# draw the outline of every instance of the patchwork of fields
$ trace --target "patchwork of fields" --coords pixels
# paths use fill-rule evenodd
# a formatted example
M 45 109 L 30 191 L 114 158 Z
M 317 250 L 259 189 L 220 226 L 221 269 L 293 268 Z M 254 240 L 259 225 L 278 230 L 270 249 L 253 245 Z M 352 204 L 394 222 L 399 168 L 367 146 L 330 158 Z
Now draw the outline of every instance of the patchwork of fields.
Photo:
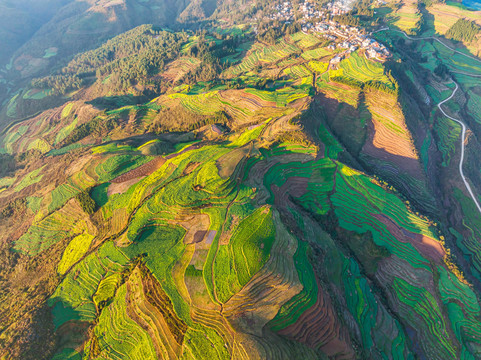
M 11 154 L 24 154 L 24 166 L 13 175 L 0 178 L 0 200 L 10 205 L 1 213 L 0 228 L 26 272 L 48 262 L 52 272 L 45 307 L 51 332 L 58 340 L 54 359 L 327 359 L 477 359 L 481 340 L 481 310 L 473 281 L 481 272 L 479 219 L 466 195 L 453 185 L 452 192 L 472 231 L 463 233 L 438 223 L 441 216 L 427 171 L 434 151 L 444 172 L 457 165 L 460 126 L 428 108 L 425 127 L 413 120 L 409 101 L 387 65 L 367 59 L 362 51 L 353 52 L 336 66 L 328 65 L 335 52 L 327 49 L 322 38 L 300 32 L 283 37 L 270 45 L 250 38 L 241 40 L 217 79 L 172 85 L 183 76 L 196 71 L 204 63 L 190 55 L 200 42 L 200 36 L 190 36 L 180 49 L 181 56 L 154 77 L 173 83 L 169 90 L 147 100 L 124 94 L 95 102 L 71 101 L 13 125 L 0 135 L 0 152 L 7 160 Z M 422 65 L 429 70 L 442 57 L 451 68 L 465 71 L 479 68 L 426 41 L 419 46 L 434 57 Z M 458 77 L 467 94 L 466 106 L 476 123 L 481 103 L 480 85 L 459 73 Z M 419 16 L 414 2 L 404 2 L 392 20 L 400 29 L 414 29 Z M 452 253 L 448 235 L 456 238 L 465 258 L 471 260 L 468 277 Z M 424 89 L 433 101 L 447 97 L 451 85 L 432 82 Z M 17 301 L 24 305 L 34 297 L 28 292 Z M 42 95 L 28 91 L 23 96 L 31 100 Z M 415 130 L 427 136 L 420 147 Z M 0 310 L 7 314 L 9 303 L 5 301 Z M 220 38 L 208 37 L 211 42 L 222 44 Z

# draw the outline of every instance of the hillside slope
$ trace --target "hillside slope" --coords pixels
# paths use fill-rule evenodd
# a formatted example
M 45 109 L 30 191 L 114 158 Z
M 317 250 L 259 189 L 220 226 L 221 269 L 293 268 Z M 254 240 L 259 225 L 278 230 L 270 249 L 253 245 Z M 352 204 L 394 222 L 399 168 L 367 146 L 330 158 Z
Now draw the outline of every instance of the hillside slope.
M 323 35 L 301 32 L 295 26 L 274 28 L 271 39 L 247 24 L 233 25 L 220 22 L 201 31 L 169 31 L 153 25 L 140 25 L 67 60 L 45 76 L 24 83 L 11 94 L 1 112 L 0 159 L 0 357 L 7 359 L 394 359 L 478 359 L 481 355 L 481 248 L 481 218 L 459 174 L 460 128 L 435 106 L 450 95 L 458 82 L 458 95 L 443 105 L 446 112 L 468 123 L 471 135 L 466 143 L 466 174 L 476 194 L 480 192 L 477 135 L 481 136 L 476 107 L 480 89 L 477 77 L 481 62 L 447 50 L 430 37 L 411 39 L 394 28 L 383 27 L 373 35 L 388 46 L 392 56 L 383 62 L 371 58 L 362 47 L 342 55 Z M 88 16 L 115 17 L 102 28 L 90 28 L 99 37 L 134 26 L 144 16 L 160 16 L 162 6 L 148 15 L 143 6 L 152 5 L 152 1 L 91 2 Z M 222 15 L 231 2 L 192 1 L 169 8 L 182 20 Z M 69 21 L 62 36 L 82 36 Z M 34 36 L 50 35 L 47 25 Z

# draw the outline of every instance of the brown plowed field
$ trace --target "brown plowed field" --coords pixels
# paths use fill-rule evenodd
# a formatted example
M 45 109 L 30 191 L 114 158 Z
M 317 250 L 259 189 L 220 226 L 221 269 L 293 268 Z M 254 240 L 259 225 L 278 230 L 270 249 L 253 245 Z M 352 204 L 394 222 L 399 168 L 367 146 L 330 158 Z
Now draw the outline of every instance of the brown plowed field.
M 366 92 L 366 101 L 369 111 L 372 115 L 372 120 L 374 127 L 374 131 L 372 139 L 372 146 L 376 148 L 385 150 L 388 153 L 410 159 L 419 159 L 414 146 L 411 135 L 406 125 L 403 113 L 395 97 L 390 95 L 374 91 Z
M 157 157 L 149 162 L 134 169 L 124 174 L 123 174 L 111 181 L 113 183 L 121 183 L 152 174 L 156 170 L 165 163 L 166 160 L 162 157 Z
M 283 335 L 305 344 L 312 348 L 316 348 L 320 345 L 321 350 L 330 357 L 337 359 L 351 359 L 355 358 L 355 353 L 351 346 L 349 335 L 347 331 L 338 320 L 335 310 L 328 296 L 323 291 L 318 282 L 318 298 L 316 303 L 309 309 L 304 312 L 295 323 L 279 331 L 279 334 Z
M 285 183 L 280 187 L 274 184 L 270 187 L 274 195 L 276 206 L 283 207 L 287 205 L 289 201 L 289 196 L 292 196 L 296 198 L 300 197 L 306 193 L 309 179 L 305 177 L 289 177 Z
M 130 187 L 138 182 L 144 178 L 145 177 L 138 177 L 119 183 L 113 183 L 109 185 L 107 192 L 108 196 L 110 196 L 114 194 L 121 194 L 126 192 Z
M 180 79 L 188 72 L 196 68 L 200 63 L 197 59 L 189 58 L 181 58 L 172 62 L 167 65 L 167 70 L 160 75 L 160 77 L 168 81 L 175 82 Z M 188 61 L 190 60 L 194 60 L 194 62 Z

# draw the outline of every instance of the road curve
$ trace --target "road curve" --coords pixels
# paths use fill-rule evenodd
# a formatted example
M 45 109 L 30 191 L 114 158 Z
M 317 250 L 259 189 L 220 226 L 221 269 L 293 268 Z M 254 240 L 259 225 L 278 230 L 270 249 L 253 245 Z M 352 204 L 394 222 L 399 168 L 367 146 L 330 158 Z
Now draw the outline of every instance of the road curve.
M 481 214 L 481 207 L 473 191 L 464 174 L 463 168 L 465 151 L 465 146 L 466 126 L 461 120 L 454 118 L 449 115 L 442 109 L 442 105 L 453 98 L 459 87 L 457 83 L 453 80 L 450 80 L 455 83 L 455 88 L 451 95 L 446 99 L 436 105 L 443 114 L 443 115 L 461 125 L 462 129 L 461 140 L 461 156 L 459 164 L 459 172 L 463 181 L 465 185 L 480 214 Z M 445 44 L 438 39 L 434 37 L 421 37 L 415 38 L 408 36 L 405 32 L 397 30 L 390 29 L 388 27 L 377 30 L 382 31 L 389 30 L 398 32 L 403 34 L 407 38 L 411 40 L 421 40 L 432 39 L 438 42 L 447 48 L 455 52 L 465 56 L 478 62 L 481 62 L 481 60 L 477 58 L 464 53 L 454 49 Z M 473 76 L 478 78 L 479 75 L 463 73 L 465 75 Z
M 448 49 L 454 52 L 462 55 L 481 63 L 481 59 L 462 52 L 451 47 L 447 45 L 437 38 L 433 36 L 425 37 L 411 37 L 404 32 L 399 30 L 391 29 L 389 27 L 385 27 L 371 33 L 374 33 L 389 30 L 395 32 L 397 32 L 403 34 L 407 39 L 412 40 L 427 40 L 431 39 L 438 42 Z
M 465 142 L 466 126 L 461 120 L 454 118 L 449 115 L 442 109 L 442 105 L 453 98 L 455 94 L 459 87 L 457 83 L 453 81 L 456 87 L 450 96 L 446 99 L 440 102 L 437 106 L 444 116 L 456 122 L 461 125 L 462 129 L 461 140 L 461 156 L 459 164 L 459 171 L 462 179 L 468 191 L 478 210 L 481 215 L 481 207 L 474 194 L 471 187 L 466 178 L 463 171 L 463 167 L 465 151 Z

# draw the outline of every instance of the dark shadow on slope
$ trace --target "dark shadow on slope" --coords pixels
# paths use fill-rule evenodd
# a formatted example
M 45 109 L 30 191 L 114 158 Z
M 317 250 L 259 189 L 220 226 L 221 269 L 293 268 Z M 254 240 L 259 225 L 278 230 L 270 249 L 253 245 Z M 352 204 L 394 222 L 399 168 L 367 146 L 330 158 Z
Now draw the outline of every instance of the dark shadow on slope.
M 142 96 L 126 95 L 121 95 L 117 96 L 110 96 L 100 97 L 85 103 L 90 104 L 96 108 L 100 110 L 110 110 L 117 109 L 124 106 L 140 105 L 145 103 L 150 100 L 148 97 L 141 95 Z
M 322 94 L 317 95 L 315 103 L 317 107 L 315 112 L 319 118 L 314 121 L 305 122 L 305 128 L 312 134 L 316 134 L 316 126 L 327 126 L 332 133 L 347 151 L 340 154 L 339 160 L 355 168 L 368 173 L 377 175 L 390 183 L 421 210 L 427 213 L 433 213 L 435 206 L 430 192 L 425 183 L 423 171 L 419 160 L 391 153 L 382 148 L 374 146 L 374 137 L 375 131 L 372 116 L 367 107 L 362 90 L 358 99 L 357 108 L 333 98 L 329 98 Z

